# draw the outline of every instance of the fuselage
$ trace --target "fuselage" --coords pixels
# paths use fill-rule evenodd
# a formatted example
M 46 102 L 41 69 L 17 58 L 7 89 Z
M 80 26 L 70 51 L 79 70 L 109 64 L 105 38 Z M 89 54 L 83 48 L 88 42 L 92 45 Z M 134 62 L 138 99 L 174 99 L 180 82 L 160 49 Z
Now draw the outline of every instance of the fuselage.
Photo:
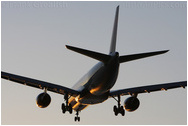
M 101 103 L 108 99 L 109 95 L 110 94 L 108 94 L 110 90 L 114 85 L 117 79 L 119 70 L 119 59 L 118 61 L 119 56 L 118 52 L 115 52 L 109 55 L 111 56 L 110 60 L 106 63 L 100 62 L 98 63 L 85 75 L 73 86 L 73 89 L 80 91 L 81 93 L 79 96 L 75 97 L 71 97 L 69 100 L 69 105 L 70 103 L 75 111 L 80 111 L 87 107 L 89 105 Z

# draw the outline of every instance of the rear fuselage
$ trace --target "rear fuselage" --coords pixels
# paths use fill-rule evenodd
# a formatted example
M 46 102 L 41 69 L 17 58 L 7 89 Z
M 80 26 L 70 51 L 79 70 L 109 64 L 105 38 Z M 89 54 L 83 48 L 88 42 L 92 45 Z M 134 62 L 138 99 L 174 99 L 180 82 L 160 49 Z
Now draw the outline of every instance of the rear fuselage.
M 97 63 L 86 75 L 82 77 L 80 81 L 73 87 L 76 91 L 77 90 L 81 91 L 81 94 L 79 96 L 75 97 L 71 97 L 69 100 L 69 105 L 70 103 L 75 111 L 80 111 L 85 108 L 89 105 L 94 104 L 101 103 L 108 99 L 109 95 L 109 91 L 114 85 L 117 79 L 119 70 L 119 59 L 118 61 L 119 56 L 118 52 L 115 52 L 111 54 L 110 53 L 111 57 L 109 61 L 105 63 L 101 62 Z

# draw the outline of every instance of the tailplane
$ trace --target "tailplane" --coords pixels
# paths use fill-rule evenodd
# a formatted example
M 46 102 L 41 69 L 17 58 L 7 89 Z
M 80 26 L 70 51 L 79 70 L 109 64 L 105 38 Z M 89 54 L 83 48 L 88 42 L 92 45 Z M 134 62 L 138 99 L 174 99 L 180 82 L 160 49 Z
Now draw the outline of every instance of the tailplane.
M 75 47 L 67 45 L 66 44 L 66 48 L 76 52 L 84 55 L 92 58 L 98 60 L 102 62 L 107 63 L 108 61 L 111 57 L 108 55 L 97 52 L 92 51 L 88 50 Z
M 130 61 L 139 59 L 148 57 L 158 55 L 163 54 L 169 51 L 170 50 L 165 50 L 161 51 L 152 52 L 144 53 L 136 54 L 128 55 L 120 56 L 119 59 L 119 63 L 122 63 Z

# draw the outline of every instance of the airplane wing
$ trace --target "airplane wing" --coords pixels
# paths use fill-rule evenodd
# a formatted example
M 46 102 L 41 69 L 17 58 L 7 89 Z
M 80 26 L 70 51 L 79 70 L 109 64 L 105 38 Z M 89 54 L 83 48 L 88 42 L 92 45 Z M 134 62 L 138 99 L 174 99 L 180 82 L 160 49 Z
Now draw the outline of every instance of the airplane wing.
M 80 92 L 66 87 L 54 84 L 51 83 L 38 80 L 25 77 L 17 75 L 4 72 L 1 72 L 1 78 L 11 81 L 12 81 L 25 85 L 41 89 L 47 89 L 49 91 L 64 95 L 65 94 L 72 95 L 70 96 L 75 96 L 79 95 Z
M 110 93 L 109 97 L 115 97 L 119 95 L 121 96 L 125 95 L 129 95 L 143 93 L 149 93 L 151 92 L 164 90 L 167 91 L 165 90 L 176 88 L 181 87 L 185 88 L 187 85 L 187 81 L 184 81 L 180 82 L 176 82 L 168 83 L 160 84 L 145 86 L 130 88 L 118 90 L 110 91 Z

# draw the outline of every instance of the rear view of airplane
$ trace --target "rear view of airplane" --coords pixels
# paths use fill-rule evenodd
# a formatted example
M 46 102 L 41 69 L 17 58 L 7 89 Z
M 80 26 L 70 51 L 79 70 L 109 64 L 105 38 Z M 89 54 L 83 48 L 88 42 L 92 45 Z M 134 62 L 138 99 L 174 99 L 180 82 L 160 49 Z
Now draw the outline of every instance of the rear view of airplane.
M 185 88 L 187 85 L 187 81 L 183 81 L 167 83 L 144 86 L 139 87 L 129 88 L 118 90 L 111 90 L 115 83 L 117 79 L 119 70 L 119 65 L 122 63 L 128 62 L 130 61 L 157 55 L 164 54 L 170 50 L 157 51 L 153 52 L 142 53 L 138 54 L 124 55 L 119 56 L 119 54 L 116 50 L 116 41 L 118 24 L 119 6 L 117 6 L 116 11 L 113 29 L 109 54 L 105 54 L 75 47 L 66 45 L 67 49 L 71 50 L 89 57 L 98 60 L 99 62 L 71 88 L 69 88 L 59 85 L 30 78 L 1 71 L 1 78 L 19 83 L 25 85 L 37 88 L 44 90 L 45 91 L 37 96 L 36 102 L 39 108 L 43 108 L 47 107 L 51 103 L 51 98 L 47 91 L 49 91 L 64 95 L 65 103 L 62 103 L 62 113 L 65 113 L 67 110 L 71 115 L 74 109 L 76 113 L 75 121 L 80 121 L 79 112 L 81 111 L 90 105 L 94 105 L 103 102 L 109 98 L 114 98 L 117 102 L 117 107 L 116 105 L 112 108 L 116 117 L 120 113 L 123 117 L 125 114 L 125 110 L 132 112 L 136 110 L 139 106 L 140 102 L 138 98 L 137 99 L 138 94 L 171 89 L 181 87 Z M 130 95 L 130 97 L 125 100 L 123 107 L 121 104 L 121 96 L 125 95 Z

